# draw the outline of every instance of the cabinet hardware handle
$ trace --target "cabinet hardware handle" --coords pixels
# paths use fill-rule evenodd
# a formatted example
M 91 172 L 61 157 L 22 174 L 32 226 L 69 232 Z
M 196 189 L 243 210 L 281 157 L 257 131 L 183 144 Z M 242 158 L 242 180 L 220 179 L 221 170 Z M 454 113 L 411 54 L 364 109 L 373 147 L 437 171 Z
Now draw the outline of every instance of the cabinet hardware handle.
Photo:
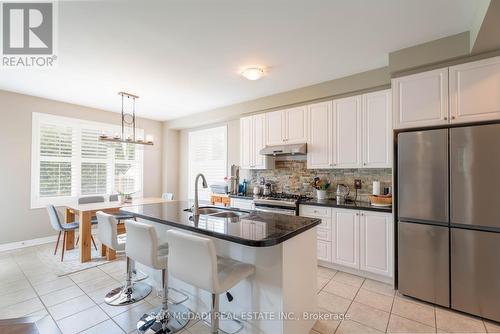
M 356 213 L 356 216 L 359 216 L 359 213 Z
M 451 119 L 454 120 L 455 118 L 455 116 L 452 116 Z
M 443 120 L 447 120 L 449 118 L 445 117 L 444 116 Z
M 365 162 L 362 164 L 366 166 L 366 162 Z

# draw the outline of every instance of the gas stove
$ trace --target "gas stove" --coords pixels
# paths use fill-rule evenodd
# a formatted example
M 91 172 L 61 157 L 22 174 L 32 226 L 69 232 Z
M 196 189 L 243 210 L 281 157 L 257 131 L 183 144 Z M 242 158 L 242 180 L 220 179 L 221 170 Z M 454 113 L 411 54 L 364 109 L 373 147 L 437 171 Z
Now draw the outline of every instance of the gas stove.
M 305 200 L 311 198 L 303 195 L 283 193 L 274 193 L 267 196 L 254 197 L 255 210 L 260 211 L 280 213 L 292 215 L 298 215 L 299 204 L 299 200 Z

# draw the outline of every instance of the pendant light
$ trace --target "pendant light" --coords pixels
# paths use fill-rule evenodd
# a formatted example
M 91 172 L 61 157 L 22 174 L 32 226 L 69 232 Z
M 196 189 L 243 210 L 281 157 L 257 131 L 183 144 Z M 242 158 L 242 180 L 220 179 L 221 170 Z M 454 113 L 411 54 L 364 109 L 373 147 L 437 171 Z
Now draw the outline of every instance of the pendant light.
M 102 141 L 112 142 L 117 143 L 138 144 L 143 145 L 154 145 L 152 138 L 144 140 L 136 138 L 136 127 L 135 104 L 136 100 L 140 97 L 131 93 L 121 92 L 117 93 L 121 96 L 121 136 L 116 135 L 112 137 L 103 134 L 98 138 Z M 126 113 L 124 107 L 125 99 L 132 99 L 132 113 Z M 126 127 L 132 128 L 132 134 L 126 137 L 125 132 Z

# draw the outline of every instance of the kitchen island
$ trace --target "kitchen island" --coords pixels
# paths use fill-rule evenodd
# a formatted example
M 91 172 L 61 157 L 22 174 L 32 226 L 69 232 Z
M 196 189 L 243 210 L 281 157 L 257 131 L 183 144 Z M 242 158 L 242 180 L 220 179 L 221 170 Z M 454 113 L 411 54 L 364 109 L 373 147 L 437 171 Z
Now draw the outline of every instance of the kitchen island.
M 256 268 L 255 275 L 240 283 L 231 290 L 234 299 L 231 303 L 224 296 L 220 298 L 220 312 L 231 312 L 244 321 L 246 333 L 273 333 L 299 334 L 308 333 L 315 321 L 317 314 L 316 276 L 317 269 L 316 250 L 316 226 L 322 222 L 318 219 L 252 211 L 240 213 L 235 217 L 225 218 L 212 215 L 201 215 L 196 218 L 186 209 L 191 207 L 190 202 L 175 201 L 167 203 L 133 206 L 124 208 L 120 212 L 134 215 L 142 221 L 155 225 L 160 239 L 164 238 L 166 229 L 174 228 L 200 234 L 213 239 L 218 255 L 253 264 Z M 210 308 L 210 293 L 195 288 L 173 278 L 169 278 L 169 285 L 187 293 L 191 298 L 184 304 L 195 312 L 207 312 Z M 159 283 L 159 274 L 153 276 Z

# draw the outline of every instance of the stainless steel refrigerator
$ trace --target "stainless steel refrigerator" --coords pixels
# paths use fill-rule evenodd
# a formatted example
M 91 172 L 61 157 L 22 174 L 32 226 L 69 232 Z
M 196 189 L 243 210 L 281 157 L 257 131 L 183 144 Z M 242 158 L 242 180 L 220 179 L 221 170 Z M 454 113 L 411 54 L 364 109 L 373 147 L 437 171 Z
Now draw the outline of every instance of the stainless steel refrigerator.
M 490 319 L 500 321 L 500 124 L 481 125 L 399 133 L 397 142 L 398 148 L 398 289 L 402 294 Z

